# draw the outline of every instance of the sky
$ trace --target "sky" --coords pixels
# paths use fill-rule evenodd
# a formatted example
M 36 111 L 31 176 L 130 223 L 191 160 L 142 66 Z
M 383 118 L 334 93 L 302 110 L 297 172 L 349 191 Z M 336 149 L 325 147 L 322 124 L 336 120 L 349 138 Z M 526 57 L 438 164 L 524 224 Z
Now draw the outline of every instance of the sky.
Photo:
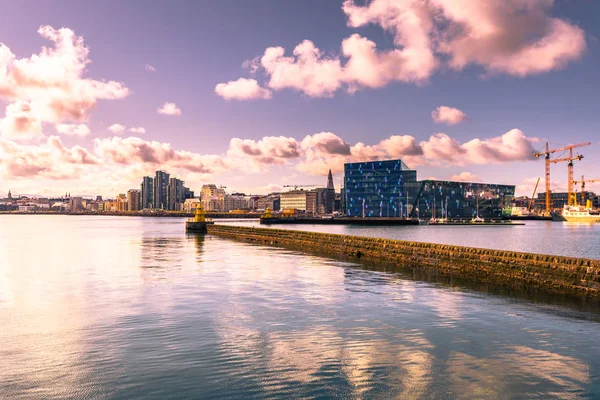
M 536 179 L 544 174 L 543 160 L 532 156 L 549 142 L 551 148 L 588 141 L 593 144 L 575 150 L 585 158 L 575 163 L 575 177 L 600 178 L 600 78 L 600 2 L 595 0 L 370 0 L 321 1 L 238 0 L 157 2 L 135 1 L 0 1 L 0 194 L 95 195 L 110 197 L 140 185 L 142 177 L 160 169 L 184 180 L 196 192 L 207 182 L 225 186 L 228 191 L 260 194 L 282 189 L 283 185 L 326 184 L 327 171 L 332 169 L 336 186 L 342 183 L 344 162 L 400 158 L 417 171 L 419 179 L 433 178 L 517 185 L 517 195 L 531 195 Z M 552 165 L 552 190 L 566 190 L 566 162 Z M 585 187 L 600 192 L 600 183 Z

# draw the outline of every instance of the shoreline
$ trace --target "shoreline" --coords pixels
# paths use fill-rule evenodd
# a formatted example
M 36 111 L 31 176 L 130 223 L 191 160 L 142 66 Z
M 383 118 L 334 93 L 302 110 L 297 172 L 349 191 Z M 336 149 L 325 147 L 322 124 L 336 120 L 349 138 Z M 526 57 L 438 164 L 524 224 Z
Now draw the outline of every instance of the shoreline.
M 81 216 L 109 216 L 132 217 L 149 217 L 172 218 L 189 218 L 194 217 L 194 213 L 180 212 L 82 212 L 78 213 L 62 212 L 29 212 L 9 211 L 11 212 L 0 211 L 0 215 L 52 215 Z M 226 213 L 211 213 L 209 212 L 204 215 L 208 218 L 237 219 L 259 219 L 261 214 L 243 213 L 238 214 Z

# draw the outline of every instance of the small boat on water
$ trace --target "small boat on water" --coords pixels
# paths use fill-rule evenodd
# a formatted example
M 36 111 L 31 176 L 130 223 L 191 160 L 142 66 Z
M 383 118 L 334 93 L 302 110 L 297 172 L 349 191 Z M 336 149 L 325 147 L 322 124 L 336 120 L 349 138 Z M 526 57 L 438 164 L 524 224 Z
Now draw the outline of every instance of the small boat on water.
M 588 203 L 588 206 L 579 206 L 565 205 L 562 212 L 553 212 L 551 213 L 553 221 L 580 222 L 600 222 L 600 209 L 593 209 Z

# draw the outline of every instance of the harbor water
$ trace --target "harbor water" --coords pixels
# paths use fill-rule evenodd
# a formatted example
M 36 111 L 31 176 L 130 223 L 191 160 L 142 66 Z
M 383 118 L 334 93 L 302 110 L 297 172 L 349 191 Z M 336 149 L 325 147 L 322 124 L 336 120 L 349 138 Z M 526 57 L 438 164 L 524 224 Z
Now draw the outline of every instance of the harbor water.
M 183 399 L 344 398 L 419 399 L 600 398 L 600 310 L 573 308 L 559 300 L 541 303 L 423 280 L 406 273 L 273 248 L 184 232 L 184 218 L 4 215 L 0 221 L 0 399 Z M 410 227 L 364 228 L 348 226 L 284 227 L 412 240 L 600 258 L 597 226 L 574 227 L 546 222 L 528 222 L 524 227 Z M 258 224 L 257 220 L 227 223 Z
M 376 227 L 356 225 L 281 224 L 261 225 L 258 219 L 250 220 L 223 220 L 219 223 L 267 228 L 301 230 L 308 231 L 383 238 L 421 242 L 446 244 L 493 249 L 588 258 L 600 259 L 600 223 L 578 223 L 534 220 L 530 221 L 519 221 L 519 225 L 512 226 L 460 225 L 430 225 L 424 224 L 416 226 L 386 226 Z

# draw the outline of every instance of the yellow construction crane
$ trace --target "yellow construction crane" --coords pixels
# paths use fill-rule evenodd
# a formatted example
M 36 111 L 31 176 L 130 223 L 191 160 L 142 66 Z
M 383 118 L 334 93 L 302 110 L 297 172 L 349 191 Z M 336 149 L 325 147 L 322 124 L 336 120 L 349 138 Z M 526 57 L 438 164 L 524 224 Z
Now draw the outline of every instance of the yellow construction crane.
M 535 196 L 541 177 L 539 177 L 537 181 L 534 189 L 533 194 L 530 200 L 529 204 L 527 208 L 527 211 L 531 211 L 532 206 L 534 201 Z
M 568 161 L 568 197 L 570 202 L 571 193 L 573 192 L 573 160 L 580 160 L 584 157 L 579 155 L 573 157 L 573 149 L 589 145 L 592 143 L 586 142 L 584 143 L 570 145 L 554 149 L 549 149 L 549 145 L 547 142 L 545 146 L 545 151 L 541 152 L 534 152 L 535 157 L 545 156 L 545 185 L 546 189 L 545 204 L 545 209 L 548 214 L 550 212 L 551 204 L 550 174 L 550 164 L 564 161 Z M 565 157 L 557 159 L 551 160 L 550 154 L 565 150 L 569 150 L 569 157 Z
M 581 203 L 584 207 L 585 203 L 585 184 L 588 183 L 596 182 L 600 182 L 600 179 L 585 179 L 583 175 L 582 174 L 581 181 L 573 181 L 573 184 L 576 185 L 580 182 L 581 184 Z
M 572 155 L 572 150 L 570 150 L 570 155 L 567 157 L 560 158 L 548 161 L 551 163 L 568 162 L 568 180 L 567 201 L 568 205 L 573 205 L 572 197 L 573 191 L 574 193 L 573 186 L 573 161 L 578 161 L 584 158 L 584 155 L 576 155 L 574 158 Z

